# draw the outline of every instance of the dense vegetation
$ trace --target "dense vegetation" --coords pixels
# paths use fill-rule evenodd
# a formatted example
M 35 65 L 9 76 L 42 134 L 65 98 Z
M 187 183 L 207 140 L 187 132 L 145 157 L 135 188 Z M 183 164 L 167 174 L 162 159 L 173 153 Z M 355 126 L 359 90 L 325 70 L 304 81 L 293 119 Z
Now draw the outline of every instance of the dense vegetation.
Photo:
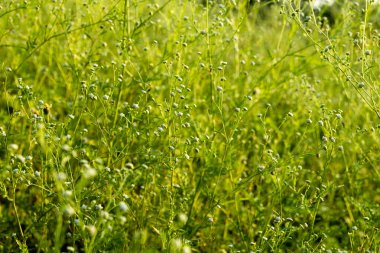
M 379 5 L 368 1 L 338 1 L 335 5 L 312 9 L 312 1 L 247 1 L 133 0 L 37 1 L 3 0 L 0 4 L 0 252 L 328 252 L 380 252 L 380 246 L 380 124 L 379 87 L 380 25 L 378 21 Z

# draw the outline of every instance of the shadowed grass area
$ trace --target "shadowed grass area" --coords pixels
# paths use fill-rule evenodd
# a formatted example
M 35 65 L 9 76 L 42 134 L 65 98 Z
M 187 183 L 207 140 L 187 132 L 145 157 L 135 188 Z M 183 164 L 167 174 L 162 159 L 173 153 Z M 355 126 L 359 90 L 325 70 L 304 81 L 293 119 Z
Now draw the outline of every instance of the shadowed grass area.
M 260 3 L 249 1 L 144 1 L 127 0 L 106 1 L 4 1 L 0 5 L 0 217 L 0 252 L 333 252 L 379 252 L 380 160 L 378 66 L 379 42 L 378 3 L 343 1 L 319 10 L 313 9 L 307 1 L 272 1 Z

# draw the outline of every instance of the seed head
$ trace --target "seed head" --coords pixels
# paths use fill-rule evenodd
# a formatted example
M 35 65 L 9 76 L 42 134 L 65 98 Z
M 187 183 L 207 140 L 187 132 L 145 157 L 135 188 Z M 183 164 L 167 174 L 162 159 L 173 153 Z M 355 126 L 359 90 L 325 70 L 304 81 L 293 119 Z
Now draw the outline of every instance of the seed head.
M 75 212 L 74 208 L 69 205 L 67 205 L 64 209 L 63 211 L 64 215 L 68 216 L 69 217 L 74 215 L 75 213 Z
M 88 96 L 89 98 L 93 100 L 97 100 L 97 96 L 92 93 L 91 92 Z
M 63 192 L 63 197 L 66 198 L 70 198 L 73 194 L 73 192 L 68 190 Z
M 97 173 L 96 169 L 95 169 L 90 166 L 86 164 L 85 165 L 85 170 L 83 172 L 83 176 L 86 178 L 91 178 L 97 175 Z
M 87 231 L 89 232 L 90 236 L 94 236 L 95 235 L 97 230 L 95 226 L 93 225 L 90 225 L 86 226 Z
M 129 169 L 134 169 L 134 167 L 133 163 L 129 162 L 125 164 L 125 167 Z
M 10 144 L 9 147 L 11 150 L 17 151 L 19 147 L 18 145 L 13 143 L 14 144 Z
M 129 206 L 123 201 L 122 200 L 119 204 L 119 209 L 123 212 L 125 212 L 129 210 Z
M 103 210 L 103 206 L 101 204 L 97 204 L 96 206 L 95 204 L 95 209 L 99 211 L 102 210 Z
M 57 179 L 60 181 L 65 181 L 67 177 L 67 175 L 63 172 L 59 172 L 57 176 Z

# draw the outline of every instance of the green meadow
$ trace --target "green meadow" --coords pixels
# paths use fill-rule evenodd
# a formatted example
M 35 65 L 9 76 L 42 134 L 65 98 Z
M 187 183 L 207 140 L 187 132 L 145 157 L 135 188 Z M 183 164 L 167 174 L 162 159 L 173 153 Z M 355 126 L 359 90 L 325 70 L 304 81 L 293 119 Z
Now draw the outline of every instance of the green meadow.
M 371 0 L 341 0 L 332 5 L 313 8 L 315 1 L 183 0 L 28 0 L 1 0 L 0 5 L 0 252 L 158 252 L 179 253 L 202 252 L 230 253 L 277 252 L 380 252 L 380 20 L 380 5 Z

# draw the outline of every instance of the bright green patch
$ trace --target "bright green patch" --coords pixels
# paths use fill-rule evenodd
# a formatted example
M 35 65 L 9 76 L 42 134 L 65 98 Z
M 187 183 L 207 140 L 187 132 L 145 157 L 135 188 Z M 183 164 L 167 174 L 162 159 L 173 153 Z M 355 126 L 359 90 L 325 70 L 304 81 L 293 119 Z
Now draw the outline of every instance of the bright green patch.
M 329 10 L 313 10 L 308 1 L 277 1 L 257 3 L 253 1 L 163 1 L 112 0 L 84 1 L 17 1 L 3 0 L 0 4 L 0 203 L 0 252 L 335 252 L 380 252 L 380 194 L 380 129 L 379 84 L 380 24 L 377 20 L 380 6 L 369 1 L 340 1 Z

